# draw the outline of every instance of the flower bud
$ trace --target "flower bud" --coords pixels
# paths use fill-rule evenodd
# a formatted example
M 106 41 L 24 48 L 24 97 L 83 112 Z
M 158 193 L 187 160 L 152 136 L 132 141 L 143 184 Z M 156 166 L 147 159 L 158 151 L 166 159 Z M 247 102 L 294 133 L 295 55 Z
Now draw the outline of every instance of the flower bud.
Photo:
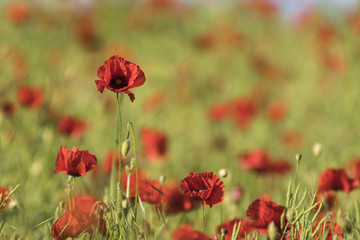
M 299 163 L 301 161 L 302 157 L 302 155 L 300 154 L 296 154 L 296 156 L 295 157 L 297 162 Z
M 273 221 L 269 223 L 268 227 L 267 231 L 268 229 L 268 236 L 269 240 L 276 240 L 277 232 L 277 228 L 274 222 Z
M 166 176 L 163 175 L 162 174 L 159 178 L 160 183 L 163 184 L 164 184 L 166 180 Z
M 321 155 L 322 151 L 322 145 L 319 143 L 315 143 L 313 147 L 313 154 L 315 157 L 319 157 Z
M 219 172 L 219 176 L 223 178 L 226 178 L 228 175 L 228 173 L 226 169 L 220 169 Z
M 130 148 L 130 142 L 127 138 L 123 143 L 122 145 L 122 149 L 121 151 L 123 156 L 126 157 L 128 155 Z
M 123 200 L 121 204 L 124 209 L 126 209 L 128 206 L 129 205 L 127 199 Z

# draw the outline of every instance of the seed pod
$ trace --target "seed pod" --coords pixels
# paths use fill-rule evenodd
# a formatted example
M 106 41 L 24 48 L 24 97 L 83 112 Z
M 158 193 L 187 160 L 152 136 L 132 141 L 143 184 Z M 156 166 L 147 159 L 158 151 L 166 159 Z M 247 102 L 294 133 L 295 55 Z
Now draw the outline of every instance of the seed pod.
M 274 222 L 272 220 L 268 226 L 268 236 L 269 240 L 275 240 L 277 235 L 277 228 Z
M 127 139 L 123 142 L 122 147 L 122 154 L 125 158 L 128 154 L 130 149 L 130 141 Z
M 223 178 L 226 178 L 228 175 L 228 173 L 226 169 L 220 169 L 219 172 L 219 176 Z

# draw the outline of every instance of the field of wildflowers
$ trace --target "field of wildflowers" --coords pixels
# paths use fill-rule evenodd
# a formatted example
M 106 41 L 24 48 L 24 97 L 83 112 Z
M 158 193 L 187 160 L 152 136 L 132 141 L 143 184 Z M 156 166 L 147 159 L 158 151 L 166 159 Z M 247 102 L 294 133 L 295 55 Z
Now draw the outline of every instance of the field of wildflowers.
M 340 16 L 324 14 L 320 9 L 309 9 L 291 23 L 282 21 L 276 6 L 265 0 L 239 1 L 228 4 L 186 3 L 174 0 L 123 1 L 119 3 L 108 1 L 73 1 L 69 0 L 35 1 L 0 1 L 0 130 L 0 239 L 171 239 L 175 240 L 208 239 L 228 240 L 243 239 L 298 240 L 360 239 L 360 125 L 359 64 L 360 50 L 360 8 Z

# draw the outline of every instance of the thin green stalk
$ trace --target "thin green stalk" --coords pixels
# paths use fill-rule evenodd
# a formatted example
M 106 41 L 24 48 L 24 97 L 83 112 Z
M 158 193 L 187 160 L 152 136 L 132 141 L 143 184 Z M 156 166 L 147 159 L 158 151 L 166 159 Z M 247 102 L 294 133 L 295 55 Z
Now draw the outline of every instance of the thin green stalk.
M 118 109 L 119 127 L 119 131 L 118 135 L 119 135 L 118 141 L 119 155 L 119 170 L 118 168 L 119 174 L 119 181 L 117 186 L 118 194 L 118 209 L 120 209 L 122 200 L 121 184 L 122 174 L 121 168 L 122 162 L 121 145 L 121 141 L 122 123 L 121 114 L 120 99 L 120 95 L 121 94 L 117 93 L 117 103 Z
M 134 209 L 135 221 L 136 219 L 137 214 L 137 210 L 138 192 L 139 183 L 138 176 L 138 163 L 136 151 L 136 147 L 135 134 L 134 127 L 132 123 L 133 122 L 129 122 L 128 127 L 131 126 L 131 129 L 133 141 L 133 147 L 134 151 L 135 165 L 136 183 L 136 189 L 135 198 Z
M 202 213 L 203 227 L 203 232 L 205 235 L 205 204 L 203 199 L 202 202 Z
M 73 175 L 72 180 L 72 193 L 73 197 L 72 198 L 73 206 L 73 210 L 75 210 L 75 178 Z

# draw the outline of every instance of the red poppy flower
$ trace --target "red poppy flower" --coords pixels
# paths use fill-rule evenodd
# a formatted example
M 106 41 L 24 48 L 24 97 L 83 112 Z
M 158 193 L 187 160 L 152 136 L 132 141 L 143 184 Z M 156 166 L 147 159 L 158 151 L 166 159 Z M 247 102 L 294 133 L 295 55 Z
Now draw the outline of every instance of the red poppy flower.
M 245 231 L 247 235 L 248 234 L 252 231 L 251 222 L 247 221 L 249 220 L 241 219 L 232 219 L 234 220 L 230 220 L 226 221 L 221 225 L 217 227 L 217 231 L 220 235 L 223 228 L 225 231 L 225 240 L 232 240 L 233 229 L 236 222 L 238 228 L 239 223 L 241 222 L 240 230 L 237 239 L 243 239 L 245 236 Z
M 99 233 L 104 234 L 106 234 L 106 225 L 104 217 L 104 212 L 106 209 L 106 205 L 102 202 L 90 196 L 76 196 L 74 200 L 76 206 L 71 208 L 73 210 L 77 210 L 81 211 L 85 213 L 90 217 L 90 221 L 93 227 L 93 228 L 97 228 Z M 67 210 L 68 211 L 70 211 L 70 208 L 68 205 Z
M 239 99 L 235 100 L 232 105 L 231 112 L 234 118 L 237 125 L 238 126 L 243 129 L 249 126 L 249 125 L 253 119 L 256 113 L 256 102 L 251 98 L 244 97 Z
M 322 208 L 323 210 L 325 206 L 326 211 L 332 208 L 335 203 L 337 199 L 336 198 L 336 194 L 332 191 L 327 191 L 323 192 L 319 192 L 317 193 L 316 202 L 324 201 L 323 202 Z M 318 210 L 318 207 L 315 209 Z
M 0 209 L 4 208 L 6 203 L 10 201 L 10 198 L 8 198 L 6 202 L 5 201 L 4 203 L 5 199 L 10 192 L 10 189 L 3 187 L 0 186 L 0 194 L 2 197 L 0 199 L 0 204 L 3 203 L 1 208 Z
M 92 49 L 96 48 L 98 43 L 98 38 L 96 33 L 93 19 L 92 19 L 91 15 L 83 15 L 78 18 L 75 23 L 76 28 L 76 32 L 75 32 L 77 40 L 85 47 Z
M 267 152 L 263 150 L 255 150 L 253 151 L 245 154 L 241 157 L 239 162 L 242 167 L 246 169 L 252 170 L 261 173 L 270 173 L 283 174 L 287 172 L 291 169 L 291 165 L 288 162 L 284 161 L 276 161 L 272 160 Z
M 249 219 L 254 220 L 251 224 L 252 227 L 257 229 L 260 233 L 266 233 L 268 228 L 268 226 L 272 221 L 279 229 L 281 226 L 281 216 L 283 213 L 285 209 L 285 207 L 278 205 L 274 202 L 270 200 L 270 196 L 269 195 L 265 195 L 262 199 L 258 199 L 251 203 L 247 210 L 246 214 Z
M 351 160 L 350 164 L 350 168 L 351 168 L 353 173 L 355 176 L 355 178 L 360 180 L 360 158 L 355 158 Z
M 91 227 L 91 221 L 89 215 L 81 211 L 77 210 L 73 210 L 68 212 L 67 212 L 58 219 L 53 225 L 51 229 L 53 238 L 57 240 L 65 240 L 70 237 L 73 238 L 78 237 L 81 233 L 88 232 L 92 232 Z
M 274 123 L 279 122 L 283 120 L 286 114 L 286 108 L 283 103 L 278 101 L 279 102 L 274 102 L 269 105 L 267 111 L 267 115 L 269 120 Z
M 214 104 L 209 110 L 209 117 L 211 121 L 220 121 L 224 119 L 228 116 L 229 112 L 229 107 L 226 105 L 228 104 L 217 103 L 219 104 Z
M 141 139 L 144 146 L 145 152 L 145 156 L 147 160 L 151 161 L 164 160 L 166 155 L 167 149 L 167 138 L 163 132 L 149 128 L 143 128 L 141 131 Z
M 162 208 L 164 213 L 167 215 L 177 214 L 177 213 L 189 211 L 199 205 L 199 201 L 188 196 L 180 192 L 177 186 L 173 186 L 171 187 L 163 187 L 163 192 L 166 196 L 162 196 L 161 203 Z
M 15 115 L 16 110 L 14 104 L 10 103 L 12 102 L 5 101 L 1 103 L 1 111 L 8 116 L 12 117 L 13 116 Z
M 129 95 L 132 102 L 135 98 L 133 93 L 129 91 L 132 88 L 138 87 L 144 84 L 145 80 L 145 76 L 143 72 L 138 65 L 128 61 L 121 57 L 114 55 L 109 60 L 105 61 L 104 65 L 100 66 L 97 73 L 98 77 L 102 80 L 96 80 L 95 82 L 97 86 L 99 92 L 103 92 L 105 88 L 117 93 L 124 93 Z
M 205 204 L 209 205 L 210 207 L 215 206 L 222 203 L 224 196 L 224 183 L 212 172 L 207 172 L 198 174 L 198 173 L 191 172 L 187 177 L 182 179 L 180 183 L 181 191 L 185 194 L 191 197 L 203 200 Z
M 321 192 L 333 190 L 336 191 L 340 190 L 346 192 L 344 193 L 348 193 L 359 186 L 359 180 L 357 179 L 352 179 L 349 177 L 344 169 L 328 169 L 320 175 L 319 180 L 319 186 L 318 191 Z
M 25 2 L 13 2 L 7 7 L 6 11 L 6 15 L 9 21 L 14 22 L 12 23 L 18 24 L 22 23 L 29 19 L 30 15 L 30 9 L 29 4 L 28 4 Z
M 317 233 L 314 237 L 315 240 L 323 240 L 323 239 L 327 240 L 338 239 L 342 239 L 343 236 L 344 238 L 344 234 L 342 229 L 335 221 L 328 217 L 327 221 L 326 219 L 325 230 L 326 237 L 325 239 L 323 235 L 324 229 L 324 224 L 321 224 L 320 227 L 319 231 Z M 315 225 L 313 229 L 314 232 L 318 225 Z M 321 218 L 317 217 L 319 218 L 317 219 L 323 219 Z M 340 236 L 341 238 L 338 237 Z
M 37 109 L 41 107 L 43 103 L 43 94 L 41 90 L 35 87 L 25 86 L 21 86 L 23 87 L 19 87 L 17 91 L 17 98 L 19 102 L 22 106 L 30 108 Z
M 59 121 L 57 125 L 57 128 L 59 132 L 65 135 L 70 136 L 75 138 L 79 138 L 83 133 L 87 126 L 85 122 L 79 119 L 69 116 L 63 116 Z
M 60 172 L 68 175 L 77 176 L 85 176 L 86 173 L 94 168 L 97 162 L 95 155 L 86 150 L 80 150 L 76 147 L 73 147 L 71 152 L 65 146 L 61 146 L 56 161 L 56 165 L 55 174 Z
M 265 17 L 275 15 L 278 11 L 277 7 L 276 6 L 272 1 L 266 0 L 253 0 L 249 1 L 246 1 L 244 4 L 245 8 L 249 9 L 255 12 L 261 16 Z
M 175 230 L 172 234 L 172 240 L 211 240 L 212 238 L 198 231 L 195 231 L 192 226 L 187 224 L 188 225 L 183 225 Z

